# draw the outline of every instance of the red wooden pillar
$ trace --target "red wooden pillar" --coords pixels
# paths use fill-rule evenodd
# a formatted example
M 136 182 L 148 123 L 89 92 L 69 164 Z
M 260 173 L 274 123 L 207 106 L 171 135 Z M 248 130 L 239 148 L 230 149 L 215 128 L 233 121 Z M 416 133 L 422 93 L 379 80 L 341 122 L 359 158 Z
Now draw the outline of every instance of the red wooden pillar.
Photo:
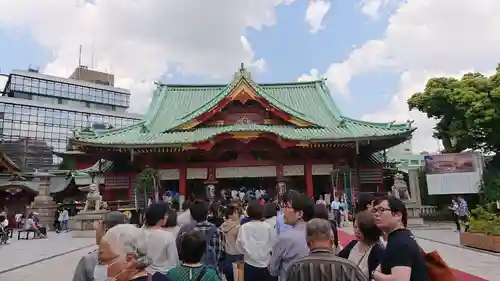
M 312 166 L 311 162 L 307 161 L 304 167 L 306 186 L 306 195 L 310 197 L 313 197 L 314 195 L 313 178 L 312 171 Z
M 186 196 L 187 175 L 187 169 L 185 165 L 181 165 L 179 169 L 179 191 L 180 195 L 185 196 Z

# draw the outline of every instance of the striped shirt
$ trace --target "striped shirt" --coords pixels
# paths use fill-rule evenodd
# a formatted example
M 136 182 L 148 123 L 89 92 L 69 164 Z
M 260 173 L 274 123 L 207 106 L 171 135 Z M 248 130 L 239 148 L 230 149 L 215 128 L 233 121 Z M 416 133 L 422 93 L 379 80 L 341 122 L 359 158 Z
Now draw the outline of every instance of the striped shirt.
M 346 259 L 335 256 L 332 249 L 317 249 L 311 251 L 309 255 L 294 262 L 288 270 L 286 281 L 368 281 L 367 277 L 366 277 L 356 264 Z

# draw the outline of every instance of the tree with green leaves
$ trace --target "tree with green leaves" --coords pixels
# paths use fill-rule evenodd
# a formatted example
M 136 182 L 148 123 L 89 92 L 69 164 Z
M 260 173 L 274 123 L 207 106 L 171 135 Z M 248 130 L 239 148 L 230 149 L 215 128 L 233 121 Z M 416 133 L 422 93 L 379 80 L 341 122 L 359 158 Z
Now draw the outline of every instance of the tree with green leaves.
M 446 77 L 433 78 L 428 81 L 423 92 L 416 93 L 408 100 L 409 110 L 416 109 L 426 114 L 430 118 L 437 119 L 437 124 L 434 130 L 434 136 L 442 141 L 444 148 L 444 152 L 460 152 L 466 149 L 476 149 L 485 152 L 500 152 L 500 65 L 499 63 L 496 73 L 489 77 L 479 73 L 469 73 L 458 79 Z
M 428 81 L 423 92 L 416 93 L 408 100 L 409 110 L 416 109 L 426 114 L 438 121 L 434 129 L 434 136 L 442 141 L 444 148 L 444 153 L 457 153 L 467 149 L 479 150 L 485 153 L 491 152 L 496 153 L 492 161 L 488 163 L 487 168 L 483 174 L 482 186 L 483 202 L 492 202 L 500 199 L 500 74 L 500 64 L 496 68 L 496 73 L 489 77 L 479 73 L 469 73 L 458 79 L 446 77 L 433 78 Z
M 136 184 L 135 188 L 136 190 L 136 194 L 144 194 L 144 199 L 145 209 L 147 208 L 148 194 L 151 192 L 153 192 L 155 196 L 155 200 L 158 200 L 158 193 L 160 181 L 159 180 L 159 176 L 157 170 L 150 168 L 146 168 L 137 175 L 136 180 Z

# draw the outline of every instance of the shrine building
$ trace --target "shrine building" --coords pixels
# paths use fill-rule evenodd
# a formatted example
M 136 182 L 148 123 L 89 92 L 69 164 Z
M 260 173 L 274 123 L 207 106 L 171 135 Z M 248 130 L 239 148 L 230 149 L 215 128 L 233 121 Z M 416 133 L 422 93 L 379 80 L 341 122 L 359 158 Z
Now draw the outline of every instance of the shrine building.
M 345 117 L 335 103 L 324 80 L 302 82 L 259 84 L 253 81 L 251 75 L 242 65 L 236 73 L 232 82 L 226 85 L 178 85 L 158 84 L 147 112 L 142 120 L 129 126 L 104 130 L 85 129 L 76 131 L 71 141 L 73 151 L 64 157 L 75 162 L 75 168 L 100 174 L 104 184 L 104 200 L 134 200 L 135 192 L 134 181 L 138 173 L 148 167 L 157 170 L 162 190 L 177 190 L 184 199 L 200 194 L 207 184 L 214 185 L 218 190 L 244 187 L 267 189 L 270 194 L 277 194 L 277 184 L 304 192 L 311 197 L 336 190 L 337 194 L 345 193 L 351 201 L 356 192 L 382 192 L 382 173 L 386 163 L 384 151 L 411 138 L 413 130 L 410 122 L 402 124 L 390 123 L 374 123 Z

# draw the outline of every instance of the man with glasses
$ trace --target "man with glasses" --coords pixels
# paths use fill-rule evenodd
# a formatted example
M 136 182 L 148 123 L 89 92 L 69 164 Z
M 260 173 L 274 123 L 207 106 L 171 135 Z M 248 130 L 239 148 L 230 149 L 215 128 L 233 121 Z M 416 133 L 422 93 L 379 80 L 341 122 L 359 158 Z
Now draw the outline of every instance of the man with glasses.
M 372 272 L 373 279 L 376 281 L 389 281 L 393 280 L 404 281 L 427 281 L 428 279 L 425 261 L 419 246 L 412 233 L 406 228 L 407 224 L 408 216 L 406 207 L 403 201 L 394 197 L 385 197 L 375 200 L 372 210 L 377 227 L 386 233 L 388 237 L 385 252 L 380 265 L 377 269 Z
M 309 254 L 309 249 L 306 240 L 305 228 L 308 221 L 314 217 L 314 202 L 304 194 L 292 193 L 284 208 L 284 222 L 292 227 L 292 228 L 280 234 L 277 238 L 277 240 L 271 251 L 271 258 L 269 266 L 269 271 L 272 276 L 279 276 L 281 280 L 286 280 L 286 273 L 291 264 L 295 261 Z

